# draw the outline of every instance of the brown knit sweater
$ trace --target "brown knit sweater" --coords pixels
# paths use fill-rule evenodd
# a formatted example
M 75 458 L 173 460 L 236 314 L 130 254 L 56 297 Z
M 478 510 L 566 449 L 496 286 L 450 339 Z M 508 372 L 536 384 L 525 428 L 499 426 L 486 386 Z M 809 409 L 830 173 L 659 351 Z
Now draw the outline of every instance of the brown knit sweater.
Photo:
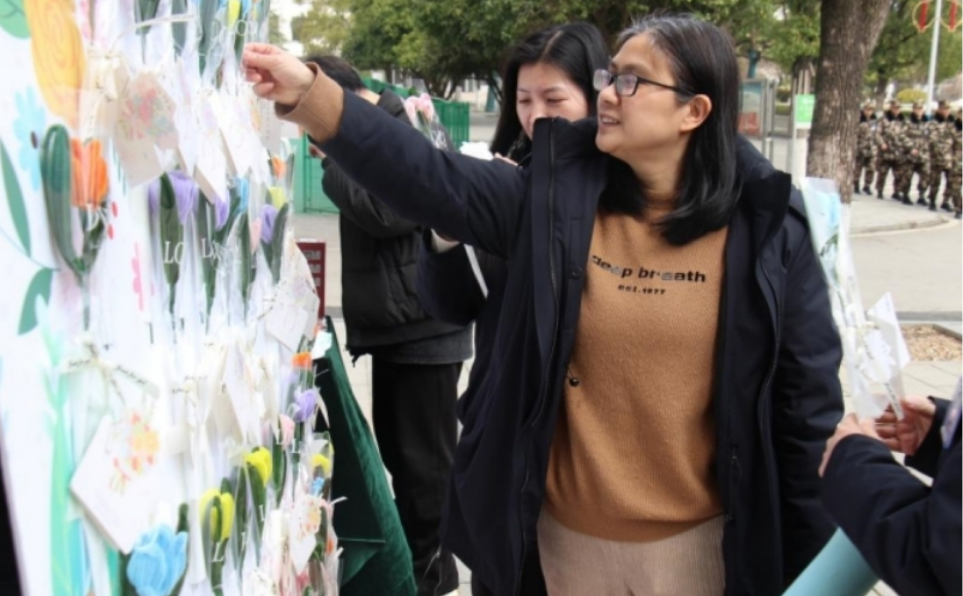
M 595 223 L 574 351 L 550 458 L 545 507 L 563 525 L 578 532 L 610 540 L 642 542 L 660 539 L 684 531 L 722 512 L 713 469 L 715 448 L 712 397 L 717 322 L 723 277 L 726 230 L 711 233 L 685 246 L 671 246 L 645 218 L 599 212 Z M 650 209 L 649 216 L 653 221 L 665 209 Z

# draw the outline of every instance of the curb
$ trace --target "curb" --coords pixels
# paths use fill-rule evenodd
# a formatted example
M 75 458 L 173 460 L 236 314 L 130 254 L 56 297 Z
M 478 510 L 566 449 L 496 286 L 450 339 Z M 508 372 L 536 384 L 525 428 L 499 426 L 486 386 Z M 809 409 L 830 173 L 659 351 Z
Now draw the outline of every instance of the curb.
M 891 224 L 887 224 L 875 226 L 869 226 L 851 229 L 850 236 L 862 236 L 888 232 L 914 230 L 920 230 L 939 226 L 954 221 L 939 214 L 938 219 L 919 220 L 915 220 Z
M 959 332 L 939 324 L 932 324 L 933 328 L 939 333 L 957 340 L 958 341 L 963 341 L 963 335 Z

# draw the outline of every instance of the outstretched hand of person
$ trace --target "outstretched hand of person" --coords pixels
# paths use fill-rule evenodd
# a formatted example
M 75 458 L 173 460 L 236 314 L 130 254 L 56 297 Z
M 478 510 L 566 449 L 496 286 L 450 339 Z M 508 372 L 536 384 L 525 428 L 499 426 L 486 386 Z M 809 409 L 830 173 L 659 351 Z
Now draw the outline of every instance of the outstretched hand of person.
M 899 421 L 890 407 L 877 419 L 876 430 L 879 437 L 891 450 L 903 453 L 907 455 L 914 455 L 931 429 L 936 411 L 936 405 L 928 399 L 917 396 L 908 396 L 901 401 L 905 417 Z
M 253 84 L 253 90 L 257 96 L 286 106 L 296 106 L 314 81 L 315 75 L 302 61 L 288 52 L 269 44 L 251 43 L 245 45 L 242 58 L 242 63 L 245 70 L 245 77 L 248 82 Z

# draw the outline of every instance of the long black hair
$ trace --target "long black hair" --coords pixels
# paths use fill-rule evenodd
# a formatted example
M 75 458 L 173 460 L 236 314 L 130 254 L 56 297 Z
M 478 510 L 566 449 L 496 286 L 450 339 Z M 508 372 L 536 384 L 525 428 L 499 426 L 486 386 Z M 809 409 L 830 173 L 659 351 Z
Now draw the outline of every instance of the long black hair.
M 597 28 L 589 23 L 571 23 L 543 29 L 527 37 L 512 50 L 503 69 L 503 98 L 500 116 L 490 150 L 515 159 L 521 158 L 530 153 L 531 143 L 524 133 L 516 108 L 518 76 L 522 66 L 541 63 L 549 64 L 559 69 L 576 84 L 585 97 L 591 115 L 595 115 L 598 92 L 593 89 L 594 70 L 606 68 L 610 56 L 606 42 Z
M 740 81 L 736 56 L 731 38 L 719 28 L 689 15 L 654 13 L 637 21 L 622 33 L 618 41 L 619 48 L 638 35 L 647 34 L 654 48 L 667 59 L 677 86 L 685 92 L 675 94 L 679 102 L 685 102 L 697 94 L 709 96 L 713 107 L 707 119 L 692 133 L 686 150 L 675 209 L 661 220 L 662 234 L 671 244 L 682 245 L 728 225 L 736 206 L 741 189 L 736 166 L 736 145 L 738 129 Z M 610 184 L 602 198 L 602 206 L 614 212 L 641 213 L 646 205 L 645 191 L 627 164 L 613 159 L 610 171 Z

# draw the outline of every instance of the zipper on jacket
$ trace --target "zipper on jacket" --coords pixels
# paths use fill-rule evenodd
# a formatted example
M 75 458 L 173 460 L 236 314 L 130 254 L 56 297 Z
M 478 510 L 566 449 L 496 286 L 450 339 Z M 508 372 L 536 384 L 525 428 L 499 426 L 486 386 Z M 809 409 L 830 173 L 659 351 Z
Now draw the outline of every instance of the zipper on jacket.
M 549 217 L 548 251 L 550 280 L 556 311 L 548 360 L 541 393 L 536 404 L 535 413 L 529 427 L 533 429 L 540 418 L 547 400 L 549 381 L 554 371 L 552 366 L 557 342 L 559 316 L 559 303 L 553 246 L 552 241 L 554 236 L 555 192 L 555 162 L 554 119 L 549 129 L 549 159 L 550 163 L 549 180 L 549 195 L 548 199 Z M 521 596 L 522 583 L 526 550 L 527 538 L 523 516 L 523 497 L 530 479 L 530 470 L 527 460 L 531 447 L 533 439 L 530 433 L 523 456 L 525 460 L 525 476 L 519 496 L 518 516 L 522 537 L 521 551 L 515 592 L 516 596 Z
M 730 444 L 729 499 L 729 509 L 724 518 L 726 523 L 731 523 L 735 521 L 735 517 L 733 503 L 736 496 L 736 489 L 741 473 L 741 469 L 737 453 L 737 444 Z

